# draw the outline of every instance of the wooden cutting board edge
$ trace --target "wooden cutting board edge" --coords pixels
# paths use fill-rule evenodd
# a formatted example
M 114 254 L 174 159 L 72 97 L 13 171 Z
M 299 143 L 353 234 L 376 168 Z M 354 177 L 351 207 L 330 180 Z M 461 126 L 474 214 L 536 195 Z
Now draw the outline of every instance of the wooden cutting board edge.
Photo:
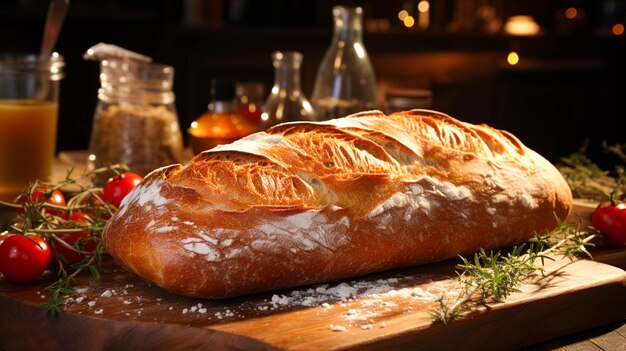
M 197 349 L 218 350 L 279 350 L 266 343 L 246 336 L 204 328 L 194 328 L 166 323 L 153 323 L 133 320 L 123 321 L 69 313 L 62 313 L 54 317 L 47 316 L 45 310 L 34 305 L 12 300 L 0 293 L 0 350 L 61 350 L 65 351 L 104 350 L 193 350 Z M 24 333 L 24 328 L 28 328 L 28 332 Z
M 621 320 L 626 317 L 626 272 L 618 268 L 595 261 L 582 260 L 571 263 L 559 264 L 565 275 L 580 273 L 577 279 L 586 279 L 585 272 L 594 272 L 594 276 L 577 286 L 571 286 L 564 292 L 561 287 L 550 290 L 541 294 L 541 299 L 536 299 L 534 294 L 516 293 L 506 302 L 489 306 L 470 316 L 466 316 L 448 325 L 434 322 L 427 311 L 420 311 L 395 317 L 386 321 L 386 328 L 373 330 L 350 329 L 346 332 L 329 335 L 327 324 L 316 326 L 317 332 L 326 331 L 326 336 L 307 342 L 302 342 L 296 345 L 287 338 L 282 338 L 280 330 L 271 331 L 264 335 L 256 335 L 259 339 L 280 349 L 299 350 L 346 350 L 350 349 L 369 350 L 408 350 L 417 349 L 438 350 L 465 349 L 498 350 L 522 347 Z M 531 327 L 520 332 L 519 325 L 533 325 L 533 317 L 539 314 L 543 317 L 542 326 L 549 322 L 550 328 L 546 330 Z M 232 325 L 215 325 L 216 329 L 227 331 L 231 330 Z M 534 289 L 532 284 L 527 284 L 526 288 Z M 530 298 L 534 300 L 532 304 L 526 304 Z M 477 323 L 486 328 L 476 328 Z M 560 309 L 567 306 L 564 314 Z M 289 332 L 281 331 L 289 336 Z

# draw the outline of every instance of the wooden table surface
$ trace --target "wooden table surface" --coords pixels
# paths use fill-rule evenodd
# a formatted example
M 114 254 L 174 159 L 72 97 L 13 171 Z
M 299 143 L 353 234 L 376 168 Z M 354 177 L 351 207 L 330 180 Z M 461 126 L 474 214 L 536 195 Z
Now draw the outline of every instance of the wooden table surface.
M 557 351 L 621 351 L 626 350 L 626 321 L 619 321 L 621 322 L 612 323 L 602 327 L 564 337 L 527 348 L 521 350 L 528 351 L 552 350 Z
M 488 337 L 499 340 L 489 345 L 506 345 L 506 349 L 515 349 L 519 343 L 507 343 L 507 338 L 524 340 L 525 346 L 520 350 L 587 350 L 626 351 L 626 303 L 624 271 L 626 267 L 626 250 L 600 249 L 597 262 L 586 261 L 556 267 L 566 273 L 564 278 L 538 295 L 530 291 L 524 291 L 512 297 L 511 301 L 500 305 L 488 307 L 488 311 L 466 321 L 448 326 L 432 326 L 427 313 L 419 310 L 423 303 L 387 297 L 383 293 L 377 303 L 400 305 L 403 309 L 371 316 L 376 327 L 386 323 L 390 325 L 385 329 L 363 330 L 363 325 L 354 324 L 345 334 L 328 331 L 328 320 L 350 317 L 350 308 L 329 299 L 330 306 L 267 311 L 268 303 L 275 295 L 271 293 L 247 299 L 231 301 L 224 304 L 207 302 L 204 306 L 213 317 L 211 321 L 197 320 L 197 314 L 166 313 L 150 314 L 150 307 L 137 304 L 122 295 L 108 305 L 102 297 L 108 291 L 120 291 L 127 286 L 131 296 L 134 292 L 160 306 L 160 310 L 181 310 L 199 302 L 166 293 L 113 266 L 112 273 L 104 278 L 103 285 L 84 290 L 85 303 L 69 305 L 65 318 L 57 320 L 41 319 L 42 313 L 36 306 L 46 284 L 45 280 L 30 286 L 15 286 L 0 279 L 0 351 L 5 344 L 9 349 L 33 349 L 33 344 L 25 343 L 16 348 L 16 344 L 1 339 L 32 335 L 54 338 L 46 324 L 83 332 L 83 343 L 89 344 L 89 334 L 93 332 L 93 345 L 105 349 L 97 342 L 107 330 L 98 331 L 98 322 L 107 321 L 129 323 L 126 333 L 141 333 L 142 325 L 154 318 L 155 323 L 176 324 L 183 328 L 201 328 L 201 331 L 212 330 L 217 344 L 236 342 L 239 349 L 360 349 L 359 345 L 371 349 L 388 349 L 394 345 L 411 345 L 411 338 L 424 338 L 424 347 L 434 340 L 449 341 L 451 331 L 455 329 L 468 336 L 468 343 L 461 349 L 477 349 L 482 343 L 479 335 L 473 335 L 472 323 L 487 326 L 481 331 Z M 370 279 L 376 279 L 403 276 L 418 278 L 449 274 L 455 263 L 443 263 L 386 273 Z M 548 317 L 567 326 L 560 328 L 546 324 L 555 330 L 555 337 L 543 335 L 540 328 L 532 328 L 533 320 Z M 307 322 L 294 328 L 317 328 L 316 334 L 311 334 L 308 342 L 298 343 L 299 332 L 293 335 L 292 318 L 305 318 Z M 510 322 L 505 318 L 511 318 L 522 324 L 520 328 L 538 341 L 535 345 L 505 326 L 498 327 L 499 321 Z M 231 316 L 226 306 L 243 306 L 247 304 L 257 313 L 253 318 Z M 427 290 L 437 283 L 438 277 L 434 284 L 418 281 L 409 288 L 419 287 Z M 10 217 L 11 212 L 0 210 L 0 225 Z M 98 300 L 100 310 L 87 305 L 88 300 Z M 562 309 L 546 302 L 551 300 L 571 307 Z M 352 344 L 342 339 L 350 336 L 361 339 Z M 413 327 L 422 322 L 427 334 Z M 498 331 L 509 335 L 497 335 Z M 551 315 L 543 316 L 544 310 Z M 392 286 L 397 290 L 403 286 Z M 172 332 L 164 329 L 162 333 Z M 504 349 L 492 347 L 486 349 Z
M 588 346 L 595 342 L 605 350 L 623 350 L 623 336 L 617 333 L 597 338 L 595 333 L 622 322 L 626 312 L 626 272 L 614 266 L 615 262 L 626 260 L 626 250 L 607 250 L 594 261 L 584 260 L 574 261 L 563 260 L 546 263 L 546 277 L 538 276 L 502 303 L 493 304 L 448 325 L 434 323 L 429 312 L 434 302 L 427 295 L 434 289 L 446 289 L 453 274 L 454 262 L 444 262 L 382 273 L 372 276 L 331 283 L 322 289 L 329 291 L 344 283 L 348 290 L 362 283 L 370 287 L 380 287 L 369 284 L 385 280 L 385 288 L 346 299 L 337 299 L 337 295 L 320 292 L 315 286 L 290 289 L 219 301 L 186 298 L 170 294 L 125 271 L 109 260 L 105 261 L 107 272 L 99 284 L 88 284 L 89 276 L 80 276 L 74 285 L 80 293 L 63 308 L 63 314 L 56 318 L 46 317 L 45 311 L 36 306 L 47 298 L 45 288 L 55 278 L 50 275 L 28 285 L 19 285 L 0 280 L 0 341 L 0 346 L 12 350 L 50 349 L 57 350 L 112 349 L 124 345 L 132 349 L 158 350 L 160 345 L 167 345 L 167 349 L 196 349 L 200 346 L 223 350 L 413 350 L 417 346 L 427 350 L 509 350 L 526 344 L 528 350 L 599 350 Z M 332 324 L 343 327 L 343 332 L 332 331 Z M 42 341 L 52 342 L 47 348 L 39 347 Z M 292 299 L 299 303 L 283 302 Z M 533 343 L 548 340 L 538 345 Z

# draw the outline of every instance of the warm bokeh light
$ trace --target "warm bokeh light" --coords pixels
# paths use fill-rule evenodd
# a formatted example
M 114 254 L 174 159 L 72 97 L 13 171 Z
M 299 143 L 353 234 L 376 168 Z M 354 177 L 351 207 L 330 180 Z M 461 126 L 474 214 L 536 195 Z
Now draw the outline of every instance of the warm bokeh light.
M 507 57 L 507 61 L 510 65 L 514 65 L 518 64 L 519 60 L 519 55 L 515 52 L 513 51 L 509 53 Z
M 412 27 L 414 25 L 415 21 L 413 17 L 411 16 L 407 16 L 404 20 L 404 25 L 408 28 Z
M 404 21 L 409 14 L 408 15 L 408 11 L 404 10 L 400 10 L 398 14 L 398 18 L 402 21 Z
M 621 35 L 624 34 L 625 28 L 623 24 L 619 23 L 617 24 L 615 24 L 612 28 L 612 33 L 617 36 L 617 35 Z
M 513 35 L 536 35 L 540 33 L 540 28 L 532 16 L 511 16 L 507 21 L 504 27 L 504 31 L 508 34 Z
M 429 11 L 429 7 L 430 7 L 429 1 L 423 0 L 419 2 L 417 7 L 419 12 L 424 13 Z
M 356 52 L 358 57 L 362 59 L 365 57 L 365 50 L 361 44 L 359 43 L 354 43 L 354 47 L 355 51 Z
M 578 14 L 578 10 L 576 8 L 572 7 L 568 8 L 567 8 L 565 12 L 565 16 L 569 19 L 574 19 L 576 18 Z

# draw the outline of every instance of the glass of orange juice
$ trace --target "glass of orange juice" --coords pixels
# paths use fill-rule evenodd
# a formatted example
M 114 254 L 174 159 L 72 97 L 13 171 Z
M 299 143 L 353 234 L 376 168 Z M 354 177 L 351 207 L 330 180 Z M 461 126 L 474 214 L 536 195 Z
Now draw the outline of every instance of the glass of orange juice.
M 58 113 L 59 84 L 63 76 L 64 61 L 62 56 L 55 53 L 48 59 L 42 60 L 37 55 L 23 54 L 0 54 L 0 200 L 11 201 L 31 182 L 37 179 L 49 181 L 55 155 Z

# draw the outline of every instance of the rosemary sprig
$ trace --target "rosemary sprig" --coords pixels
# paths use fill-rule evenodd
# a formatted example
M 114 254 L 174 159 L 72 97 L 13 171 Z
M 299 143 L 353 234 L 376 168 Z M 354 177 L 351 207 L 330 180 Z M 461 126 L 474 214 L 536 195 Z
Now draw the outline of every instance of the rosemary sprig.
M 56 255 L 58 262 L 57 280 L 45 288 L 51 294 L 48 302 L 40 305 L 48 310 L 49 315 L 55 315 L 61 311 L 61 306 L 65 303 L 64 296 L 77 293 L 72 287 L 77 276 L 83 272 L 90 272 L 93 282 L 99 281 L 101 273 L 106 272 L 102 266 L 102 255 L 106 252 L 101 239 L 101 235 L 107 220 L 117 211 L 118 208 L 102 199 L 102 188 L 84 184 L 90 184 L 89 180 L 99 174 L 119 174 L 129 169 L 124 165 L 111 165 L 86 172 L 76 177 L 73 176 L 73 169 L 69 169 L 64 179 L 58 183 L 53 183 L 38 181 L 31 183 L 17 199 L 23 198 L 28 199 L 23 203 L 9 203 L 0 201 L 2 205 L 15 208 L 22 208 L 24 213 L 16 218 L 16 223 L 10 226 L 10 232 L 20 235 L 38 235 L 44 237 L 56 253 L 58 245 L 82 254 L 84 259 L 71 265 L 67 261 L 62 255 Z M 71 186 L 77 189 L 67 201 L 66 206 L 51 204 L 42 199 L 33 200 L 31 194 L 35 191 L 43 192 L 47 199 L 53 191 L 67 189 Z M 58 236 L 63 233 L 89 233 L 88 239 L 82 239 L 71 245 Z M 73 213 L 83 213 L 87 215 L 82 222 L 71 220 Z M 88 251 L 83 248 L 86 240 L 95 242 L 96 246 L 93 251 Z
M 542 235 L 536 235 L 526 243 L 512 248 L 509 252 L 504 253 L 500 251 L 488 253 L 482 249 L 474 255 L 472 260 L 461 256 L 462 263 L 457 266 L 457 284 L 452 290 L 453 294 L 449 291 L 444 293 L 437 301 L 437 306 L 430 312 L 435 319 L 446 324 L 456 319 L 470 308 L 471 304 L 483 304 L 502 301 L 512 293 L 519 291 L 519 286 L 533 276 L 539 273 L 544 274 L 545 259 L 554 260 L 548 255 L 557 255 L 566 257 L 572 260 L 581 255 L 592 257 L 586 247 L 594 245 L 590 242 L 596 234 L 580 229 L 578 225 L 564 224 L 557 218 L 558 227 L 556 231 Z
M 560 159 L 561 163 L 557 167 L 568 183 L 574 196 L 578 198 L 586 198 L 599 201 L 606 199 L 608 194 L 614 191 L 621 193 L 626 192 L 626 144 L 609 145 L 606 141 L 602 141 L 602 147 L 605 153 L 616 155 L 621 163 L 617 163 L 613 170 L 603 170 L 586 155 L 588 146 L 588 140 L 586 140 L 578 151 Z

